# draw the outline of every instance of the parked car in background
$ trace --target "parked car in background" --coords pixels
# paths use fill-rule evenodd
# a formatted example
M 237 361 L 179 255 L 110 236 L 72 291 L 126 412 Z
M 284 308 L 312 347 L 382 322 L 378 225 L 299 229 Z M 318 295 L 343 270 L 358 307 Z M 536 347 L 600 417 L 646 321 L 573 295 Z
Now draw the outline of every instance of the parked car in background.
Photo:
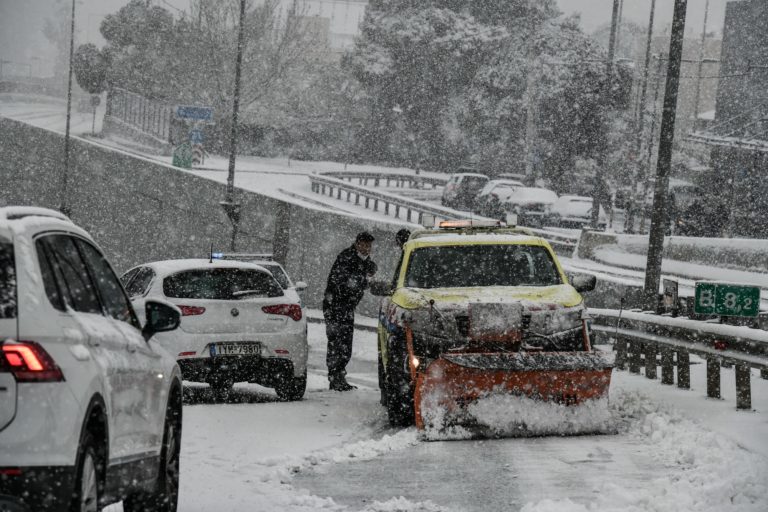
M 552 205 L 551 210 L 545 222 L 548 225 L 566 228 L 571 228 L 580 229 L 591 224 L 591 219 L 593 202 L 592 198 L 584 196 L 565 195 L 558 198 L 556 202 Z M 599 208 L 598 228 L 603 229 L 607 226 L 608 218 L 602 206 Z
M 496 176 L 495 179 L 504 180 L 508 180 L 517 181 L 522 184 L 526 182 L 526 177 L 524 174 L 516 173 L 501 173 Z
M 478 192 L 484 187 L 489 180 L 487 176 L 478 173 L 463 172 L 454 174 L 450 177 L 443 190 L 441 201 L 442 205 L 447 207 L 459 209 L 472 209 Z
M 473 211 L 480 215 L 495 218 L 500 218 L 504 213 L 503 203 L 514 192 L 516 188 L 524 187 L 523 183 L 515 180 L 495 179 L 488 182 L 481 190 L 478 194 L 475 199 Z
M 147 318 L 143 327 L 116 274 L 90 235 L 59 212 L 42 208 L 0 207 L 0 510 L 33 512 L 42 511 L 90 512 L 122 499 L 124 512 L 154 511 L 175 512 L 178 500 L 182 394 L 181 372 L 173 357 L 157 343 L 155 333 L 169 334 L 180 324 L 179 308 L 155 297 L 142 303 L 141 317 Z
M 170 301 L 181 310 L 181 323 L 178 331 L 158 336 L 158 341 L 176 357 L 185 380 L 208 383 L 218 400 L 227 400 L 234 383 L 247 381 L 273 388 L 280 399 L 294 401 L 303 398 L 306 386 L 308 346 L 307 341 L 307 320 L 296 294 L 285 290 L 269 270 L 253 263 L 211 259 L 172 260 L 149 263 L 130 269 L 122 278 L 131 299 L 137 307 L 149 299 L 160 298 Z
M 505 212 L 517 215 L 517 224 L 532 227 L 539 227 L 543 225 L 545 219 L 550 213 L 553 204 L 557 201 L 558 197 L 554 191 L 545 188 L 527 187 L 518 187 L 514 191 L 503 203 Z

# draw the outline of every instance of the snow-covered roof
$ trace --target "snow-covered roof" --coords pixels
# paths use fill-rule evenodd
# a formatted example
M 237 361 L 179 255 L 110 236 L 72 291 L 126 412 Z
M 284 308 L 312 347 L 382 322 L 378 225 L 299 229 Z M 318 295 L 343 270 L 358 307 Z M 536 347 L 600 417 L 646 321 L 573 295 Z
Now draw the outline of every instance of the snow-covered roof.
M 141 265 L 142 266 L 150 266 L 160 275 L 167 275 L 181 271 L 199 269 L 222 268 L 233 268 L 252 269 L 270 273 L 267 269 L 259 265 L 252 263 L 233 260 L 219 260 L 215 259 L 211 260 L 202 259 L 184 259 L 168 260 L 152 262 Z
M 524 234 L 494 233 L 470 233 L 468 234 L 447 232 L 446 234 L 435 234 L 431 236 L 425 236 L 409 241 L 408 244 L 417 247 L 437 245 L 461 245 L 484 244 L 519 244 L 542 245 L 542 239 L 538 237 Z

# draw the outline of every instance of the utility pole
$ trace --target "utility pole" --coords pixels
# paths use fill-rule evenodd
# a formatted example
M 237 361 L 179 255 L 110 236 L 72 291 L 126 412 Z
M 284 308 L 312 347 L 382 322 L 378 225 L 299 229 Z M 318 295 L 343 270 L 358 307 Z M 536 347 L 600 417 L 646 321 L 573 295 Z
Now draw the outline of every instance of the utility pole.
M 244 31 L 245 11 L 246 0 L 240 0 L 240 6 L 239 25 L 233 97 L 233 109 L 231 123 L 230 152 L 226 194 L 225 200 L 220 203 L 222 207 L 232 223 L 232 234 L 230 248 L 231 252 L 236 250 L 236 241 L 240 218 L 240 203 L 235 203 L 235 192 L 234 187 L 235 169 L 237 145 L 237 129 L 239 109 L 240 89 Z
M 697 77 L 695 98 L 694 119 L 694 130 L 696 125 L 700 111 L 701 79 L 702 81 L 703 67 L 705 56 L 705 48 L 707 32 L 707 26 L 709 6 L 709 0 L 706 0 L 705 8 L 704 23 L 702 31 L 701 43 L 699 57 L 698 73 Z
M 525 171 L 526 185 L 535 186 L 535 166 L 534 166 L 536 138 L 537 134 L 536 117 L 536 54 L 535 45 L 536 25 L 532 11 L 534 0 L 528 0 L 528 11 L 530 30 L 527 47 L 527 70 L 525 95 L 526 109 L 525 156 Z
M 68 203 L 68 179 L 70 159 L 70 136 L 71 114 L 73 65 L 74 45 L 75 15 L 75 0 L 72 0 L 69 62 L 67 100 L 66 121 L 64 147 L 64 166 L 61 181 L 60 202 L 59 209 L 64 215 L 71 216 L 71 209 Z
M 652 121 L 648 138 L 646 160 L 643 169 L 643 189 L 640 199 L 640 203 L 642 210 L 639 232 L 644 234 L 646 220 L 644 212 L 645 206 L 645 198 L 647 197 L 650 186 L 651 169 L 651 165 L 653 154 L 655 147 L 654 141 L 658 117 L 659 92 L 660 88 L 662 65 L 663 60 L 659 57 L 653 56 L 658 59 L 654 92 Z
M 673 146 L 679 83 L 686 17 L 687 0 L 675 0 L 664 101 L 655 187 L 651 223 L 644 292 L 645 307 L 653 310 L 657 309 L 665 232 L 668 223 L 666 207 Z
M 642 149 L 642 140 L 644 132 L 645 113 L 646 109 L 647 90 L 649 75 L 656 1 L 657 0 L 651 0 L 651 6 L 646 45 L 643 75 L 637 120 L 634 159 L 634 174 L 632 182 L 632 188 L 625 226 L 625 232 L 634 233 L 635 210 L 637 201 L 635 197 L 638 191 L 641 165 L 641 160 L 640 153 Z M 644 198 L 639 201 L 642 204 Z
M 609 103 L 612 90 L 614 66 L 614 62 L 616 38 L 618 26 L 619 8 L 620 0 L 614 0 L 613 4 L 611 28 L 607 60 L 607 77 L 603 92 L 603 100 L 606 107 Z M 605 168 L 608 154 L 607 140 L 605 146 L 601 149 L 600 158 L 594 180 L 593 193 L 593 203 L 591 213 L 591 227 L 597 230 L 599 219 L 599 211 L 602 197 L 604 194 L 603 185 Z

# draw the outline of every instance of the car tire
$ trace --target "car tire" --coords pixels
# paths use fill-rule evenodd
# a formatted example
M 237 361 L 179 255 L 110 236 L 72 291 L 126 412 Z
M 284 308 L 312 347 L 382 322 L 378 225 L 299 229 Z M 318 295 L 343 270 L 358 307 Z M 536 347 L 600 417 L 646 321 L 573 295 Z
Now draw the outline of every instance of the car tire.
M 123 512 L 176 512 L 178 507 L 181 439 L 182 426 L 181 417 L 181 396 L 175 396 L 171 401 L 166 412 L 164 427 L 163 442 L 157 480 L 153 491 L 137 493 L 126 498 L 123 502 Z
M 405 369 L 406 352 L 405 341 L 393 336 L 390 340 L 386 370 L 386 391 L 387 395 L 386 406 L 390 425 L 394 427 L 405 427 L 414 424 L 413 391 L 409 376 Z
M 307 381 L 307 375 L 305 370 L 304 374 L 298 377 L 294 377 L 290 375 L 280 381 L 275 387 L 275 391 L 278 397 L 279 398 L 284 401 L 297 401 L 302 400 L 306 391 Z
M 97 453 L 97 446 L 94 438 L 90 433 L 86 433 L 82 440 L 78 455 L 78 461 L 76 466 L 75 483 L 72 500 L 69 510 L 72 512 L 97 512 L 101 510 L 99 503 L 100 499 L 100 488 L 101 482 L 100 469 L 101 465 Z
M 378 384 L 380 392 L 380 404 L 386 407 L 387 403 L 387 399 L 386 374 L 384 370 L 382 355 L 380 350 L 378 350 L 378 361 L 377 365 L 378 375 Z

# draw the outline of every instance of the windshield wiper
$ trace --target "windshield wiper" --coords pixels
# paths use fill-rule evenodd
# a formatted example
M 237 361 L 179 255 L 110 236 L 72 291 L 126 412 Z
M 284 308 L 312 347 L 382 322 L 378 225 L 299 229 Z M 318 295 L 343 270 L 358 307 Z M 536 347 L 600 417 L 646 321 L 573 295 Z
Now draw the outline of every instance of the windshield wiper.
M 240 297 L 250 295 L 265 295 L 264 291 L 260 290 L 242 290 L 240 291 L 232 292 L 232 296 L 235 297 Z

